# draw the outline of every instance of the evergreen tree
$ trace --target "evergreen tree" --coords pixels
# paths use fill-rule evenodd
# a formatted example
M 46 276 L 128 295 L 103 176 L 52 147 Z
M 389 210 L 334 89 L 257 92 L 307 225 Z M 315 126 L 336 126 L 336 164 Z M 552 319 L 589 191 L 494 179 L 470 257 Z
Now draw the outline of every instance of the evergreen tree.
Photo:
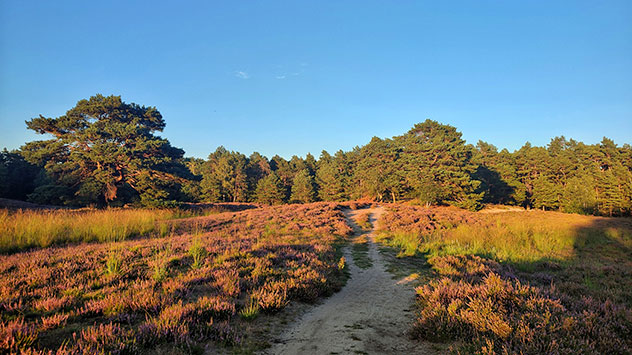
M 285 196 L 284 189 L 282 183 L 276 173 L 272 171 L 272 173 L 263 178 L 258 182 L 256 190 L 256 201 L 260 203 L 272 205 L 276 204 L 280 204 L 284 202 Z
M 306 168 L 298 173 L 294 178 L 293 184 L 291 192 L 291 201 L 295 202 L 304 203 L 309 203 L 315 201 L 315 196 L 316 196 L 314 184 L 314 179 Z
M 228 151 L 223 147 L 218 147 L 214 153 L 210 154 L 207 162 L 202 170 L 202 175 L 201 188 L 205 200 L 211 202 L 239 202 L 246 201 L 248 189 L 247 174 L 247 158 L 242 154 Z
M 573 177 L 568 180 L 566 188 L 562 197 L 561 205 L 563 212 L 585 214 L 592 214 L 596 212 L 597 203 L 596 199 L 594 186 L 595 184 L 593 179 L 587 172 L 576 177 Z
M 190 202 L 199 202 L 203 200 L 203 194 L 201 186 L 201 181 L 203 177 L 202 173 L 203 173 L 205 161 L 203 159 L 195 158 L 185 158 L 184 163 L 188 171 L 190 178 L 182 183 L 182 200 Z
M 165 126 L 162 116 L 155 107 L 146 107 L 135 104 L 123 102 L 119 96 L 108 96 L 96 95 L 87 100 L 82 100 L 64 115 L 57 118 L 48 118 L 41 115 L 26 122 L 29 129 L 41 134 L 50 134 L 53 138 L 48 140 L 31 142 L 22 147 L 23 156 L 31 163 L 45 168 L 49 176 L 59 185 L 72 192 L 72 199 L 85 203 L 111 203 L 117 200 L 121 203 L 132 201 L 137 198 L 145 205 L 160 203 L 176 198 L 183 178 L 179 174 L 184 171 L 182 163 L 183 150 L 170 146 L 169 141 L 153 134 L 163 130 Z
M 427 187 L 424 183 L 431 179 L 434 183 L 433 191 L 441 199 L 439 201 L 470 209 L 477 209 L 483 196 L 483 192 L 476 192 L 481 182 L 472 178 L 477 166 L 472 162 L 473 148 L 466 145 L 459 132 L 452 126 L 439 124 L 437 121 L 427 120 L 425 122 L 415 125 L 406 135 L 396 138 L 397 146 L 402 146 L 403 150 L 401 154 L 402 164 L 401 170 L 405 171 L 408 186 L 413 190 L 413 194 L 421 197 L 427 195 Z
M 399 151 L 391 139 L 383 140 L 375 136 L 369 144 L 359 149 L 356 153 L 359 157 L 355 167 L 352 179 L 352 196 L 356 198 L 366 198 L 381 201 L 389 197 L 395 199 L 394 194 L 399 194 L 401 189 L 401 181 L 396 163 L 399 156 Z
M 317 162 L 313 155 L 309 153 L 305 157 L 304 161 L 305 165 L 308 170 L 309 173 L 312 177 L 315 176 L 317 169 Z
M 524 199 L 520 197 L 521 185 L 516 178 L 515 170 L 510 153 L 505 149 L 499 152 L 495 146 L 479 140 L 476 146 L 476 150 L 473 160 L 477 167 L 473 177 L 482 182 L 478 190 L 484 193 L 482 202 L 497 204 L 514 204 L 519 200 Z
M 20 155 L 18 151 L 14 151 L 10 152 L 5 149 L 0 152 L 0 197 L 5 198 L 22 200 L 26 200 L 28 195 L 32 193 L 36 187 L 43 183 L 42 178 L 45 173 L 42 169 L 28 162 Z
M 266 176 L 271 173 L 271 168 L 268 159 L 257 152 L 253 152 L 249 157 L 247 166 L 246 170 L 248 189 L 248 201 L 255 201 L 256 197 L 256 190 L 257 184 L 260 180 Z
M 275 172 L 280 181 L 283 192 L 283 200 L 287 200 L 290 193 L 293 182 L 293 178 L 295 174 L 295 172 L 290 162 L 289 162 L 280 156 L 276 155 L 271 159 L 270 164 L 271 170 Z M 293 162 L 296 163 L 296 160 Z

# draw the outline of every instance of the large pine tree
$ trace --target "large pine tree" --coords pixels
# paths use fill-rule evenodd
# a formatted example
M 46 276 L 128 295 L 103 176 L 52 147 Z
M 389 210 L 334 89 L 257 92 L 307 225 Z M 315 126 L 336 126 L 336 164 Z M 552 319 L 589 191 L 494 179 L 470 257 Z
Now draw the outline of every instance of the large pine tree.
M 161 114 L 155 107 L 147 107 L 123 102 L 120 96 L 109 96 L 95 95 L 89 99 L 80 101 L 64 115 L 56 118 L 40 117 L 34 118 L 26 122 L 28 128 L 38 133 L 49 135 L 51 139 L 31 142 L 22 147 L 22 153 L 29 162 L 44 167 L 57 186 L 62 186 L 72 193 L 68 202 L 97 203 L 110 203 L 114 201 L 129 202 L 136 196 L 145 204 L 153 204 L 176 198 L 182 174 L 187 171 L 182 162 L 183 151 L 170 145 L 169 141 L 156 135 L 164 129 L 165 123 Z

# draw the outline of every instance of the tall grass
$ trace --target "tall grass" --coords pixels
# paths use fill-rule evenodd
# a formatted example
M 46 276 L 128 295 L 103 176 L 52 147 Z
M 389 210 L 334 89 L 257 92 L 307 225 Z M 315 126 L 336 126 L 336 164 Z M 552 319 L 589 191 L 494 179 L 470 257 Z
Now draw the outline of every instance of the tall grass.
M 35 247 L 45 247 L 56 245 L 79 242 L 113 242 L 141 236 L 165 236 L 173 231 L 173 224 L 167 222 L 167 220 L 211 215 L 224 212 L 244 210 L 255 207 L 250 205 L 230 204 L 205 204 L 200 206 L 166 209 L 117 209 L 95 210 L 14 210 L 0 209 L 0 253 L 12 252 Z
M 22 211 L 10 212 L 6 210 L 0 210 L 0 252 L 8 252 L 33 247 L 47 247 L 51 245 L 87 241 L 111 242 L 119 241 L 138 236 L 145 236 L 153 233 L 165 235 L 168 231 L 166 224 L 157 222 L 173 217 L 173 212 L 169 210 L 112 209 L 114 210 L 76 211 Z
M 607 244 L 610 239 L 632 246 L 632 230 L 627 220 L 616 221 L 591 217 L 550 212 L 510 212 L 499 214 L 471 214 L 468 218 L 461 221 L 438 209 L 429 209 L 425 211 L 412 211 L 401 209 L 386 215 L 385 219 L 394 218 L 402 225 L 383 221 L 378 240 L 400 249 L 402 255 L 409 256 L 418 252 L 434 255 L 478 255 L 490 257 L 496 260 L 517 263 L 530 263 L 543 260 L 565 261 L 576 258 L 577 249 L 589 245 Z M 415 215 L 414 219 L 418 225 L 416 228 L 406 223 L 408 214 Z M 427 220 L 425 224 L 421 223 L 425 216 Z

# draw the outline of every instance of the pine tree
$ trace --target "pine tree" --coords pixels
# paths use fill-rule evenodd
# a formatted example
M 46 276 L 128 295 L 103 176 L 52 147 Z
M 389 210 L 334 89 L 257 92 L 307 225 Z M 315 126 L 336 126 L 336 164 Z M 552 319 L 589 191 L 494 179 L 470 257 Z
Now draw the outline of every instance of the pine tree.
M 280 180 L 275 172 L 272 173 L 260 180 L 257 185 L 256 194 L 256 201 L 260 203 L 268 204 L 272 205 L 276 204 L 280 204 L 284 202 L 285 195 L 283 186 Z
M 228 151 L 223 147 L 219 147 L 214 153 L 210 154 L 207 162 L 202 169 L 202 176 L 201 187 L 203 195 L 206 201 L 213 202 L 241 202 L 246 201 L 248 189 L 247 174 L 247 158 L 242 154 Z
M 294 178 L 293 184 L 291 192 L 291 201 L 295 202 L 304 203 L 309 203 L 314 201 L 316 195 L 314 185 L 314 179 L 306 168 L 298 173 Z
M 138 198 L 146 205 L 160 203 L 176 197 L 183 179 L 180 174 L 187 170 L 182 164 L 183 151 L 170 145 L 169 141 L 153 134 L 163 130 L 165 126 L 162 116 L 155 107 L 146 107 L 135 104 L 123 102 L 119 96 L 108 96 L 96 95 L 87 100 L 82 100 L 64 115 L 57 118 L 37 117 L 26 122 L 29 129 L 41 134 L 49 134 L 54 137 L 49 140 L 31 142 L 22 147 L 22 153 L 27 161 L 39 166 L 43 166 L 56 185 L 72 191 L 71 198 L 78 199 L 85 203 L 110 203 L 117 200 L 123 203 Z
M 323 151 L 317 163 L 316 180 L 318 187 L 318 195 L 321 200 L 326 201 L 344 201 L 348 196 L 346 193 L 346 185 L 345 181 L 347 177 L 347 173 L 344 167 L 344 155 L 337 155 L 337 158 L 332 157 L 328 152 Z
M 248 190 L 248 201 L 256 201 L 256 188 L 259 181 L 266 176 L 271 173 L 271 168 L 268 159 L 257 152 L 253 152 L 249 157 L 247 166 L 246 170 Z
M 484 192 L 476 192 L 481 182 L 472 178 L 477 166 L 472 161 L 474 147 L 466 145 L 459 132 L 452 126 L 439 124 L 437 121 L 427 120 L 425 122 L 417 124 L 405 135 L 394 139 L 396 146 L 403 147 L 401 155 L 402 162 L 400 171 L 404 171 L 407 179 L 407 184 L 411 189 L 413 194 L 419 197 L 428 196 L 426 182 L 432 180 L 434 186 L 431 190 L 442 200 L 438 201 L 473 210 L 479 208 Z

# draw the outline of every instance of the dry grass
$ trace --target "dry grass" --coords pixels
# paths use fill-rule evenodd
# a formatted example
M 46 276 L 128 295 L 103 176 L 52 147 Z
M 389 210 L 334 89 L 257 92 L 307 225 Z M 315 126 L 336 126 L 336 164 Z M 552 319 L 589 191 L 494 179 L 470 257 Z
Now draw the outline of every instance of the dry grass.
M 336 204 L 321 203 L 298 206 L 283 206 L 221 214 L 172 222 L 176 231 L 188 230 L 193 232 L 161 238 L 147 238 L 108 243 L 97 243 L 55 247 L 3 256 L 0 262 L 0 352 L 43 351 L 52 350 L 61 353 L 151 352 L 157 346 L 174 345 L 187 352 L 199 352 L 201 342 L 213 341 L 217 344 L 240 344 L 244 337 L 240 324 L 253 317 L 256 312 L 274 312 L 284 307 L 292 300 L 312 301 L 339 288 L 344 277 L 336 247 L 340 237 L 352 234 Z
M 205 205 L 190 205 L 182 209 L 117 209 L 95 210 L 88 209 L 74 210 L 12 210 L 4 209 L 0 210 L 0 253 L 12 252 L 35 247 L 43 248 L 53 245 L 82 242 L 110 242 L 121 241 L 136 237 L 163 237 L 172 232 L 171 225 L 167 220 L 197 216 L 208 215 L 227 211 L 247 208 L 249 205 L 228 204 L 224 206 L 219 204 L 207 204 Z
M 632 220 L 625 218 L 608 218 L 540 211 L 522 212 L 507 212 L 499 214 L 474 213 L 454 208 L 425 208 L 401 205 L 393 205 L 380 221 L 379 230 L 383 241 L 399 246 L 409 254 L 419 252 L 434 255 L 460 255 L 471 254 L 485 256 L 501 261 L 505 261 L 517 264 L 526 264 L 544 260 L 568 261 L 578 257 L 578 250 L 588 245 L 595 246 L 610 242 L 620 243 L 627 249 L 632 248 Z

